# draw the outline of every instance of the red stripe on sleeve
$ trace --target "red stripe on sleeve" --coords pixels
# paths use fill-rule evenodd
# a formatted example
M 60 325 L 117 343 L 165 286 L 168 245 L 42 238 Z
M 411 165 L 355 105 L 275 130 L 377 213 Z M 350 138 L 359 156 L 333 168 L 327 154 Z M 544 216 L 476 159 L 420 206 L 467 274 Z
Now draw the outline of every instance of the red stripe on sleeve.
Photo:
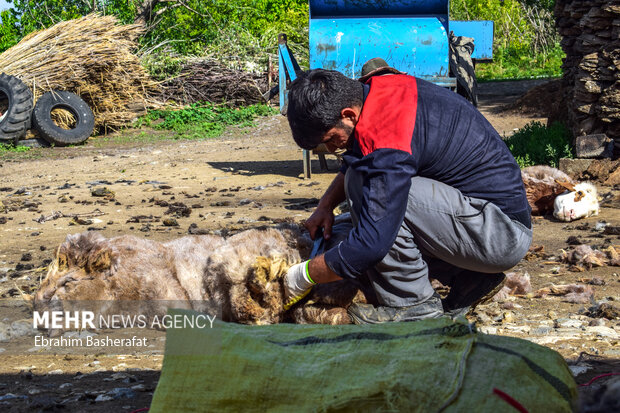
M 355 128 L 355 135 L 364 156 L 378 149 L 387 148 L 401 150 L 411 154 L 411 141 L 415 125 L 418 99 L 416 79 L 407 75 L 385 75 L 372 77 L 369 81 L 370 91 L 364 103 L 360 118 Z

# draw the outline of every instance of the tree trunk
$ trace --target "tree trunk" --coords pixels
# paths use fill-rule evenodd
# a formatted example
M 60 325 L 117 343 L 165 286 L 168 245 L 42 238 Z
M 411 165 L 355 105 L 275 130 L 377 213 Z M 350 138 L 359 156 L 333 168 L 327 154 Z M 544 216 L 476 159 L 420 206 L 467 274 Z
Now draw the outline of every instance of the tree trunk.
M 139 24 L 145 27 L 150 20 L 152 11 L 155 6 L 161 1 L 159 0 L 142 0 L 141 4 L 139 5 L 134 23 Z

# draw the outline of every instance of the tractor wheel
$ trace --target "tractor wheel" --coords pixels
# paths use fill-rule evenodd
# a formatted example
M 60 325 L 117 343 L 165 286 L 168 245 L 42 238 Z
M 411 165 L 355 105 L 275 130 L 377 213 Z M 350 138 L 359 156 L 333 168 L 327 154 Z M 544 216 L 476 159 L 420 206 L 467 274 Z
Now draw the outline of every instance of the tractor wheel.
M 21 138 L 25 136 L 28 129 L 30 129 L 30 124 L 33 101 L 32 94 L 28 87 L 18 78 L 1 73 L 0 76 L 0 141 L 9 141 L 16 142 Z
M 475 74 L 471 74 L 471 76 L 463 76 L 457 79 L 457 85 L 456 92 L 477 107 L 478 105 L 477 80 Z M 476 85 L 475 89 L 471 85 Z
M 449 65 L 451 74 L 456 77 L 457 87 L 456 92 L 471 102 L 474 106 L 478 106 L 478 90 L 477 81 L 475 73 L 475 63 L 471 57 L 474 49 L 473 39 L 462 36 L 455 36 L 451 32 L 449 45 L 450 49 L 450 60 Z
M 94 130 L 94 116 L 92 111 L 86 102 L 77 95 L 73 93 L 65 91 L 51 91 L 45 93 L 37 100 L 33 112 L 33 126 L 40 136 L 51 144 L 57 146 L 63 146 L 82 143 L 87 140 Z

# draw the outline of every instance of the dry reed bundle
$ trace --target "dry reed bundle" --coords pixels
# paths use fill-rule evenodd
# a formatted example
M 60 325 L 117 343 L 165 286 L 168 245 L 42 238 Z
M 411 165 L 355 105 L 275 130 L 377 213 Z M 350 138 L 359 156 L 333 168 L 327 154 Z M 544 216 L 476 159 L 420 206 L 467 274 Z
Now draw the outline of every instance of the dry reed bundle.
M 264 102 L 262 95 L 267 89 L 267 75 L 253 74 L 238 70 L 227 68 L 216 60 L 211 58 L 201 58 L 189 62 L 185 65 L 178 76 L 162 83 L 161 101 L 171 101 L 185 105 L 197 102 L 226 103 L 234 106 L 254 104 Z
M 73 113 L 65 109 L 60 108 L 56 108 L 51 111 L 51 117 L 55 124 L 60 128 L 68 130 L 72 129 L 76 127 L 77 121 Z
M 52 89 L 66 90 L 78 94 L 89 104 L 95 116 L 95 127 L 118 127 L 123 126 L 145 112 L 146 108 L 158 106 L 157 101 L 153 98 L 158 92 L 158 86 L 148 75 L 142 67 L 138 58 L 132 52 L 136 47 L 136 40 L 142 33 L 142 25 L 119 25 L 115 17 L 92 14 L 82 18 L 59 23 L 47 29 L 30 34 L 17 44 L 0 55 L 0 71 L 18 77 L 31 87 L 35 98 Z

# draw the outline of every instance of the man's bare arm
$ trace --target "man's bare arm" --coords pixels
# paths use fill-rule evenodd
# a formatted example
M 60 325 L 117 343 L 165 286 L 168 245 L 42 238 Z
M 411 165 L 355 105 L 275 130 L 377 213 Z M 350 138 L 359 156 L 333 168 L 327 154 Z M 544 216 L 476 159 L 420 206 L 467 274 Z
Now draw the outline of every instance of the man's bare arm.
M 318 284 L 341 280 L 342 278 L 332 271 L 327 265 L 324 259 L 324 255 L 319 255 L 310 261 L 308 269 L 309 274 L 311 278 L 314 282 Z

